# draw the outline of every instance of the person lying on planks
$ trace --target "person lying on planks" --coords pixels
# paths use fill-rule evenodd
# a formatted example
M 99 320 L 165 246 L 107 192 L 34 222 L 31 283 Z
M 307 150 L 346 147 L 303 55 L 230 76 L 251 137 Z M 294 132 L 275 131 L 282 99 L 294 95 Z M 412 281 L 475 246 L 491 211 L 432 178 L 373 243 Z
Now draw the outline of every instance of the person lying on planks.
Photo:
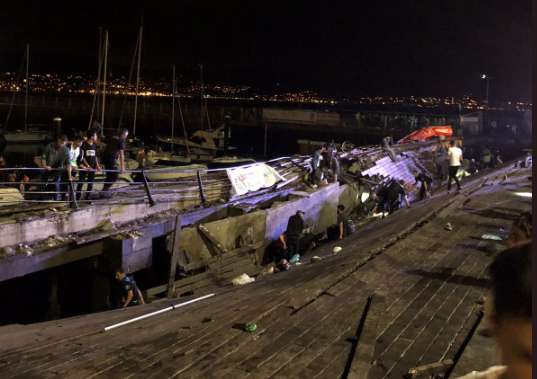
M 459 379 L 532 379 L 532 242 L 530 240 L 512 247 L 498 254 L 489 268 L 491 283 L 489 292 L 485 300 L 485 317 L 490 328 L 490 334 L 494 340 L 497 353 L 500 361 L 504 366 L 494 366 L 483 372 L 473 372 Z
M 418 171 L 414 171 L 413 174 L 416 180 L 415 183 L 417 185 L 419 181 L 421 184 L 419 196 L 419 199 L 422 200 L 426 197 L 429 198 L 431 197 L 431 188 L 433 183 L 433 179 L 428 175 L 425 173 L 419 173 Z
M 143 297 L 139 289 L 134 281 L 127 277 L 122 268 L 116 270 L 115 276 L 118 281 L 121 282 L 121 286 L 124 293 L 124 301 L 121 308 L 125 308 L 130 306 L 145 305 Z

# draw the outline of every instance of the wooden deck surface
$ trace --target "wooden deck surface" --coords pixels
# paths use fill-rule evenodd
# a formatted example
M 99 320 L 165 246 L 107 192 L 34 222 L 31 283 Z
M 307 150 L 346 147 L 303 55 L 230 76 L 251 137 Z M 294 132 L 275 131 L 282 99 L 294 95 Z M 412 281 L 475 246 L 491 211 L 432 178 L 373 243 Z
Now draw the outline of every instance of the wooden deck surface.
M 482 234 L 491 233 L 506 239 L 513 220 L 519 212 L 531 208 L 531 198 L 516 196 L 516 192 L 531 192 L 530 170 L 520 168 L 505 181 L 504 170 L 490 172 L 485 186 L 482 177 L 465 184 L 462 194 L 437 194 L 432 198 L 365 227 L 345 240 L 330 244 L 314 252 L 320 257 L 328 255 L 334 246 L 342 246 L 342 252 L 315 263 L 294 267 L 290 271 L 262 278 L 242 287 L 221 289 L 216 297 L 108 332 L 101 331 L 105 326 L 168 306 L 163 303 L 26 326 L 14 325 L 0 328 L 0 378 L 9 378 L 327 378 L 345 378 L 354 360 L 364 356 L 353 352 L 360 343 L 359 326 L 369 297 L 373 294 L 382 295 L 385 305 L 377 321 L 373 355 L 368 378 L 402 378 L 410 368 L 455 358 L 474 325 L 482 306 L 478 303 L 487 287 L 486 267 L 504 243 L 481 239 Z M 231 327 L 236 323 L 256 323 L 258 329 L 251 334 Z M 443 229 L 447 221 L 453 225 L 453 231 Z

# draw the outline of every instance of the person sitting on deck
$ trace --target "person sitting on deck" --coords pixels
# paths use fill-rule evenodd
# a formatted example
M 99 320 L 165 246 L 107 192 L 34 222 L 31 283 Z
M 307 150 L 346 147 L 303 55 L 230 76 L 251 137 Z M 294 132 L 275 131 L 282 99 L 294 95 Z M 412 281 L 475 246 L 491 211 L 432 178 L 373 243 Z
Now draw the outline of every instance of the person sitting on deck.
M 127 277 L 123 269 L 121 268 L 116 270 L 115 275 L 116 279 L 121 283 L 124 299 L 123 303 L 120 308 L 125 308 L 130 306 L 145 305 L 143 297 L 139 289 L 134 281 Z
M 393 162 L 398 162 L 395 151 L 389 146 L 392 145 L 392 138 L 389 134 L 388 136 L 384 137 L 382 141 L 381 146 L 382 150 L 387 152 Z
M 430 195 L 432 184 L 433 184 L 433 180 L 430 176 L 425 173 L 419 173 L 418 171 L 414 171 L 413 174 L 414 175 L 416 180 L 415 183 L 417 185 L 419 181 L 421 184 L 419 196 L 420 200 L 422 200 L 426 197 L 431 197 L 431 193 Z
M 401 203 L 400 196 L 401 196 L 407 207 L 411 207 L 406 194 L 404 187 L 404 180 L 397 181 L 392 179 L 391 183 L 377 192 L 382 199 L 382 200 L 379 206 L 380 210 L 384 211 L 387 206 L 389 215 L 396 211 L 399 207 Z
M 496 379 L 505 378 L 532 379 L 532 243 L 531 240 L 514 246 L 498 254 L 489 268 L 491 283 L 489 292 L 485 299 L 485 317 L 489 326 L 489 332 L 493 339 L 502 366 L 491 367 L 485 372 L 473 372 L 459 379 Z
M 338 239 L 343 239 L 349 234 L 348 231 L 349 222 L 348 217 L 344 214 L 345 206 L 340 204 L 337 208 L 337 224 L 332 226 L 328 228 L 327 232 L 328 240 L 330 241 Z

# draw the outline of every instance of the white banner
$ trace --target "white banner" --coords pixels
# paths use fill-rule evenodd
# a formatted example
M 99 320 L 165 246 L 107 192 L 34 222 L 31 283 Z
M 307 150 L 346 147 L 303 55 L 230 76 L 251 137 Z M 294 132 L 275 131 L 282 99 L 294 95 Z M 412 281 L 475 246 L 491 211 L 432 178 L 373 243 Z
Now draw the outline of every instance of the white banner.
M 265 164 L 259 164 L 253 166 L 236 168 L 226 170 L 229 179 L 233 187 L 234 194 L 243 195 L 250 191 L 256 191 L 262 188 L 268 188 L 272 186 L 276 183 L 285 179 L 280 175 L 271 167 Z

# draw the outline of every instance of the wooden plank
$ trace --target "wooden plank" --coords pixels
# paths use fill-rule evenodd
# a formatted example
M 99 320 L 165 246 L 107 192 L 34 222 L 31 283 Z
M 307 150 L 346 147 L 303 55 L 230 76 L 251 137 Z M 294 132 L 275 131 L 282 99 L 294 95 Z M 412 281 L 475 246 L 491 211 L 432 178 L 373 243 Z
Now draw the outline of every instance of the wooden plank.
M 200 260 L 186 265 L 182 267 L 184 271 L 189 271 L 210 265 L 212 263 L 218 262 L 224 259 L 227 259 L 233 257 L 242 253 L 248 252 L 252 250 L 255 250 L 263 246 L 266 242 L 259 242 L 254 244 L 246 246 L 230 251 L 226 254 L 221 256 L 218 256 Z
M 180 214 L 176 216 L 175 224 L 175 228 L 172 252 L 170 263 L 170 271 L 168 281 L 167 296 L 169 299 L 173 296 L 174 288 L 175 277 L 179 252 L 179 245 L 181 230 L 182 219 L 182 215 Z
M 203 224 L 198 225 L 198 229 L 202 235 L 206 237 L 216 248 L 221 254 L 225 254 L 229 251 L 217 240 Z
M 372 363 L 372 359 L 378 334 L 378 328 L 379 320 L 384 310 L 386 305 L 384 296 L 377 294 L 373 294 L 370 300 L 369 308 L 364 316 L 363 327 L 359 337 L 358 344 L 354 354 L 347 379 L 367 379 Z
M 439 362 L 410 369 L 408 372 L 407 377 L 409 379 L 415 379 L 419 378 L 428 377 L 432 375 L 438 375 L 444 373 L 455 363 L 450 359 Z

